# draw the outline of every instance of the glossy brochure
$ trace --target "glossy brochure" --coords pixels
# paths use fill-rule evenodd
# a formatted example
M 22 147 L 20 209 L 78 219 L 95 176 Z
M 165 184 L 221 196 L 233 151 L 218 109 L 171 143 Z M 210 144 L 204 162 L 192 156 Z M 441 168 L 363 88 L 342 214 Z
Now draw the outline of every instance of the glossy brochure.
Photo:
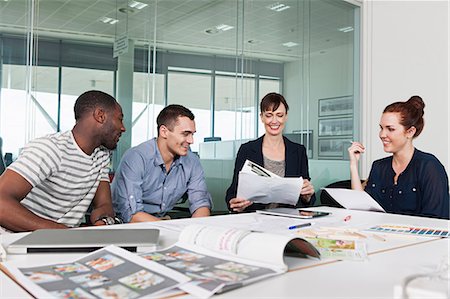
M 308 255 L 316 258 L 320 256 L 319 252 L 309 243 L 301 238 L 283 235 L 279 235 L 228 228 L 199 225 L 190 225 L 181 232 L 178 243 L 167 249 L 155 252 L 140 254 L 144 258 L 155 261 L 180 272 L 192 278 L 192 281 L 180 286 L 182 290 L 201 298 L 207 298 L 214 294 L 237 288 L 255 281 L 286 272 L 287 268 L 284 262 L 283 256 L 286 251 L 304 257 Z
M 187 276 L 157 263 L 145 259 L 124 249 L 111 245 L 84 256 L 72 262 L 50 264 L 32 267 L 16 267 L 13 262 L 7 262 L 3 265 L 16 281 L 37 298 L 140 298 L 151 297 L 174 288 L 190 280 Z

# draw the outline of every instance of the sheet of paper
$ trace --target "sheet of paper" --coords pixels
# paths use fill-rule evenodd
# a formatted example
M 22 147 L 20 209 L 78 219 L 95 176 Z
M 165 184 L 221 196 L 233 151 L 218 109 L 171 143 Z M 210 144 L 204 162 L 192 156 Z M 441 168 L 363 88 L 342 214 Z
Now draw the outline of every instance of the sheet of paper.
M 281 203 L 293 205 L 295 206 L 298 201 L 303 183 L 303 178 L 289 178 L 279 177 L 266 169 L 248 160 L 247 160 L 239 174 L 237 196 L 258 203 Z
M 332 197 L 340 204 L 344 207 L 348 209 L 358 210 L 373 211 L 386 212 L 367 192 L 363 191 L 347 189 L 335 188 L 324 188 L 330 195 Z

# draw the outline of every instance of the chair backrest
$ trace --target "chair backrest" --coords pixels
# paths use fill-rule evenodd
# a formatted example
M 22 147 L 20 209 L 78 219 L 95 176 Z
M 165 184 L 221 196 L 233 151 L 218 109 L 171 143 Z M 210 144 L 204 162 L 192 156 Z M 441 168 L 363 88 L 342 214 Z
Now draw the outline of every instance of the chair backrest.
M 5 171 L 6 167 L 3 157 L 2 147 L 3 143 L 3 141 L 1 137 L 0 138 L 0 175 Z
M 340 204 L 331 197 L 325 190 L 321 190 L 320 199 L 322 205 L 330 206 L 333 207 L 344 208 Z M 328 185 L 324 188 L 340 188 L 351 189 L 351 180 L 344 180 L 342 181 L 338 181 Z

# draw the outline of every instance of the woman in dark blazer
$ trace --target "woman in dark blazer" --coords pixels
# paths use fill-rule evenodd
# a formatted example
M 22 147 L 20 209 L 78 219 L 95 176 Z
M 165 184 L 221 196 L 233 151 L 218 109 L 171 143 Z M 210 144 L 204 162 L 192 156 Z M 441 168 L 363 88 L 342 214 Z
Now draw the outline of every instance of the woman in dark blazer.
M 263 204 L 255 203 L 243 198 L 236 198 L 238 179 L 238 174 L 247 159 L 283 177 L 303 177 L 304 181 L 300 194 L 299 202 L 296 206 L 306 206 L 311 205 L 315 202 L 314 192 L 314 188 L 310 182 L 306 150 L 304 146 L 293 142 L 282 135 L 285 124 L 289 107 L 286 101 L 282 95 L 275 93 L 269 93 L 261 100 L 260 109 L 261 112 L 260 117 L 265 127 L 266 134 L 257 139 L 241 145 L 236 158 L 233 179 L 231 184 L 226 193 L 226 199 L 227 205 L 230 211 L 238 212 L 286 206 L 278 204 Z

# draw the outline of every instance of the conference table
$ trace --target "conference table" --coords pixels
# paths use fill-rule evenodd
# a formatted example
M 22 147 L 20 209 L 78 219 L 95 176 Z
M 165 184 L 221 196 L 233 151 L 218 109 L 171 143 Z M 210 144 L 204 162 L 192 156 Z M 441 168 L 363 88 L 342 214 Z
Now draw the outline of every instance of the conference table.
M 361 261 L 349 260 L 338 260 L 330 258 L 312 259 L 285 257 L 284 260 L 289 268 L 288 272 L 227 292 L 212 296 L 216 298 L 402 298 L 402 285 L 416 275 L 428 275 L 433 278 L 412 280 L 408 287 L 409 292 L 416 298 L 447 298 L 449 294 L 449 272 L 450 238 L 383 232 L 375 232 L 367 229 L 381 225 L 406 226 L 450 230 L 450 224 L 448 220 L 390 214 L 386 213 L 350 210 L 321 206 L 308 209 L 319 211 L 331 212 L 328 216 L 313 219 L 310 228 L 339 228 L 358 232 L 362 237 L 359 241 L 364 243 L 368 253 L 367 258 Z M 99 229 L 118 228 L 158 228 L 160 232 L 159 248 L 166 248 L 176 243 L 180 232 L 185 226 L 192 223 L 214 226 L 234 227 L 283 234 L 301 235 L 302 229 L 289 231 L 287 224 L 295 225 L 309 220 L 263 215 L 256 213 L 243 213 L 197 218 L 181 219 L 146 223 L 128 224 L 99 227 Z M 83 255 L 79 253 L 51 254 L 19 254 L 7 256 L 7 261 L 12 262 L 19 267 L 28 267 L 73 261 Z M 30 294 L 6 275 L 0 271 L 0 298 L 33 298 Z M 4 248 L 26 233 L 0 235 L 0 240 Z M 190 295 L 180 292 L 174 295 L 179 298 L 194 298 Z

